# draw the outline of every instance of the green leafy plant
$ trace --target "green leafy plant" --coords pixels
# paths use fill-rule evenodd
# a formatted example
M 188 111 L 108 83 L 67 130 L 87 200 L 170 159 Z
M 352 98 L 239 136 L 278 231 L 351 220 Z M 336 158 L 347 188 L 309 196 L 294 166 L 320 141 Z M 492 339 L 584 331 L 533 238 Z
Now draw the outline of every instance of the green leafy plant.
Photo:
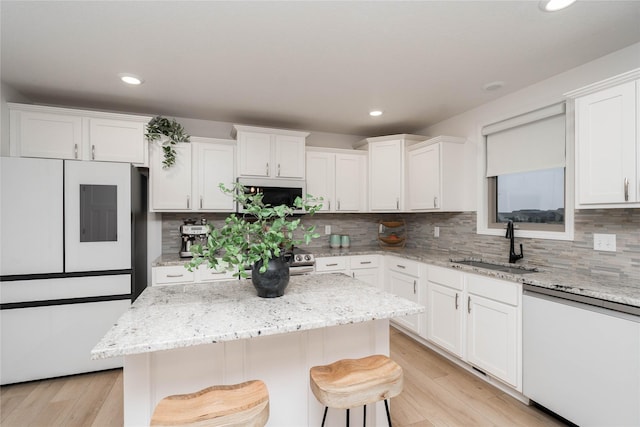
M 191 248 L 194 258 L 185 266 L 191 271 L 207 260 L 209 268 L 223 267 L 227 270 L 237 269 L 236 276 L 247 277 L 245 267 L 252 266 L 261 259 L 263 262 L 259 272 L 265 273 L 269 260 L 282 256 L 294 246 L 303 243 L 308 244 L 314 238 L 318 238 L 319 234 L 315 232 L 315 226 L 305 227 L 301 222 L 301 217 L 293 217 L 294 209 L 285 205 L 271 206 L 263 202 L 263 194 L 259 193 L 252 194 L 245 192 L 245 187 L 238 183 L 228 189 L 222 184 L 218 185 L 222 191 L 233 198 L 244 207 L 244 214 L 232 214 L 226 218 L 224 226 L 218 229 L 209 225 L 210 232 L 206 246 L 195 245 Z M 312 215 L 322 207 L 321 198 L 315 199 L 308 194 L 305 199 L 297 197 L 294 203 L 296 209 L 301 209 Z M 297 237 L 293 234 L 298 228 L 303 236 Z
M 176 154 L 174 146 L 177 143 L 190 142 L 190 135 L 186 134 L 183 126 L 174 119 L 170 119 L 160 116 L 155 116 L 147 125 L 147 132 L 145 135 L 148 140 L 160 143 L 164 153 L 163 168 L 168 168 L 175 164 Z

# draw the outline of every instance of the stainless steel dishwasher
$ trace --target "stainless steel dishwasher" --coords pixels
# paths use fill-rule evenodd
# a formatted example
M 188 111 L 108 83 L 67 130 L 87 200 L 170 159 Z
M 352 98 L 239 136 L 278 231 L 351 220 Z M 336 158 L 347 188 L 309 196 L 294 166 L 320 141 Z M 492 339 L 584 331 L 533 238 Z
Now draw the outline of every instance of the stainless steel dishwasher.
M 524 284 L 523 309 L 523 394 L 538 404 L 581 426 L 640 426 L 640 309 L 633 307 Z M 566 298 L 579 299 L 575 302 Z

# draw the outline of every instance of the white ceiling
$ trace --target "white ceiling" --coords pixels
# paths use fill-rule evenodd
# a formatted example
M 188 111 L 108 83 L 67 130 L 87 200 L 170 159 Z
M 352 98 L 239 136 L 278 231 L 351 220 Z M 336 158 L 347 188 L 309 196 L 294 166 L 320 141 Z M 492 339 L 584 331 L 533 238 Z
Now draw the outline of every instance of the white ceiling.
M 110 110 L 369 136 L 412 132 L 539 81 L 640 41 L 640 1 L 580 1 L 560 13 L 546 13 L 539 10 L 537 1 L 369 1 L 332 2 L 96 1 L 1 1 L 1 80 L 36 103 Z M 123 71 L 141 75 L 146 82 L 138 87 L 124 86 L 116 76 Z M 481 90 L 484 84 L 497 80 L 505 81 L 505 87 L 492 93 Z M 382 117 L 370 118 L 367 111 L 376 108 L 386 112 Z

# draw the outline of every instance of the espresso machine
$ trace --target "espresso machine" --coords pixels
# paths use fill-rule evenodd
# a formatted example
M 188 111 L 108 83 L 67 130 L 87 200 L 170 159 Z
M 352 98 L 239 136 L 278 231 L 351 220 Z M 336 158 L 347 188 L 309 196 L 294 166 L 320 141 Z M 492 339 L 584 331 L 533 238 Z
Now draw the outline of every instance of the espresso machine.
M 207 223 L 206 219 L 203 218 L 198 225 L 195 220 L 189 219 L 184 220 L 184 224 L 180 226 L 181 242 L 182 240 L 181 248 L 179 255 L 183 258 L 188 258 L 192 257 L 191 247 L 195 244 L 200 245 L 206 245 L 209 232 L 209 226 Z

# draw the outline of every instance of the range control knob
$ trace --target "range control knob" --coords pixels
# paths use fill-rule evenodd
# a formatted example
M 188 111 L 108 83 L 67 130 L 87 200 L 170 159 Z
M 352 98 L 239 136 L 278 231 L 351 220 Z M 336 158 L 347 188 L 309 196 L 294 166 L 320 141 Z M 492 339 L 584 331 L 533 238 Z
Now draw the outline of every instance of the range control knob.
M 311 260 L 311 256 L 307 254 L 307 255 L 304 256 L 304 259 L 307 261 Z
M 295 255 L 294 259 L 296 262 L 300 262 L 302 260 L 302 256 L 300 255 Z

